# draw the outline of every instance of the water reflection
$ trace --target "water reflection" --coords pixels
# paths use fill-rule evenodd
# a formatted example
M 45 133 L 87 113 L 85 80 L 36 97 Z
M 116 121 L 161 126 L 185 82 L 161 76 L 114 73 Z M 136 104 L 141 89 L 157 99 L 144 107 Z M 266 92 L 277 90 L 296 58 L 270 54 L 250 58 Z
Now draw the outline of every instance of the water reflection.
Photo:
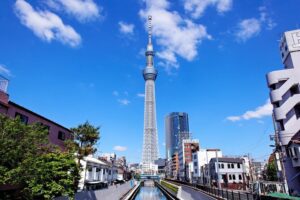
M 167 199 L 161 191 L 156 187 L 141 187 L 141 188 L 136 197 L 135 200 L 167 200 Z

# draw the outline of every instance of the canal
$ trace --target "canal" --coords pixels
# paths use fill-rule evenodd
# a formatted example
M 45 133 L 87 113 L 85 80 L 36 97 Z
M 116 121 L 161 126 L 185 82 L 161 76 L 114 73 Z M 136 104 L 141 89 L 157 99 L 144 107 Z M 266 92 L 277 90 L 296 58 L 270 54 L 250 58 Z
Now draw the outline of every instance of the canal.
M 144 186 L 140 188 L 140 190 L 137 195 L 135 199 L 136 200 L 167 200 L 167 199 L 164 194 L 160 191 L 160 189 L 154 186 Z

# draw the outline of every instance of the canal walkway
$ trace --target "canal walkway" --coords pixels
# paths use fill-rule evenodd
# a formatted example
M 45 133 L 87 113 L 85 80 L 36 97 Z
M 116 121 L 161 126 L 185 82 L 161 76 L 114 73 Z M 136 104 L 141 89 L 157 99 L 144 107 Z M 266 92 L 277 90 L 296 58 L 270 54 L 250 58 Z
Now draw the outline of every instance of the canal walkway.
M 98 190 L 85 191 L 81 192 L 75 194 L 75 200 L 115 200 L 119 199 L 131 189 L 134 185 L 129 181 L 123 184 L 112 185 L 107 188 Z

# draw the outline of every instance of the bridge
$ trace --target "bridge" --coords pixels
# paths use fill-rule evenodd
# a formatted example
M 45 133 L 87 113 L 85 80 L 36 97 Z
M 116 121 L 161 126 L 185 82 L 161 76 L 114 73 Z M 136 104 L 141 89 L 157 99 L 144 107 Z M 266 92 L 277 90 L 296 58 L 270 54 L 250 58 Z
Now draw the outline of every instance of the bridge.
M 141 180 L 150 180 L 148 179 L 155 180 L 160 180 L 160 176 L 156 175 L 141 174 L 140 177 Z

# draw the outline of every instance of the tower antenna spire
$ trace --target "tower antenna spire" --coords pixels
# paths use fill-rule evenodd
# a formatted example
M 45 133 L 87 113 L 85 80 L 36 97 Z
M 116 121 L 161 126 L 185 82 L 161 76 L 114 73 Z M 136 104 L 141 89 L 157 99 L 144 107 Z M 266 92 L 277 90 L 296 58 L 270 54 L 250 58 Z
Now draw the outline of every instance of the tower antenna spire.
M 152 17 L 150 14 L 148 17 L 148 43 L 151 44 L 152 42 Z

